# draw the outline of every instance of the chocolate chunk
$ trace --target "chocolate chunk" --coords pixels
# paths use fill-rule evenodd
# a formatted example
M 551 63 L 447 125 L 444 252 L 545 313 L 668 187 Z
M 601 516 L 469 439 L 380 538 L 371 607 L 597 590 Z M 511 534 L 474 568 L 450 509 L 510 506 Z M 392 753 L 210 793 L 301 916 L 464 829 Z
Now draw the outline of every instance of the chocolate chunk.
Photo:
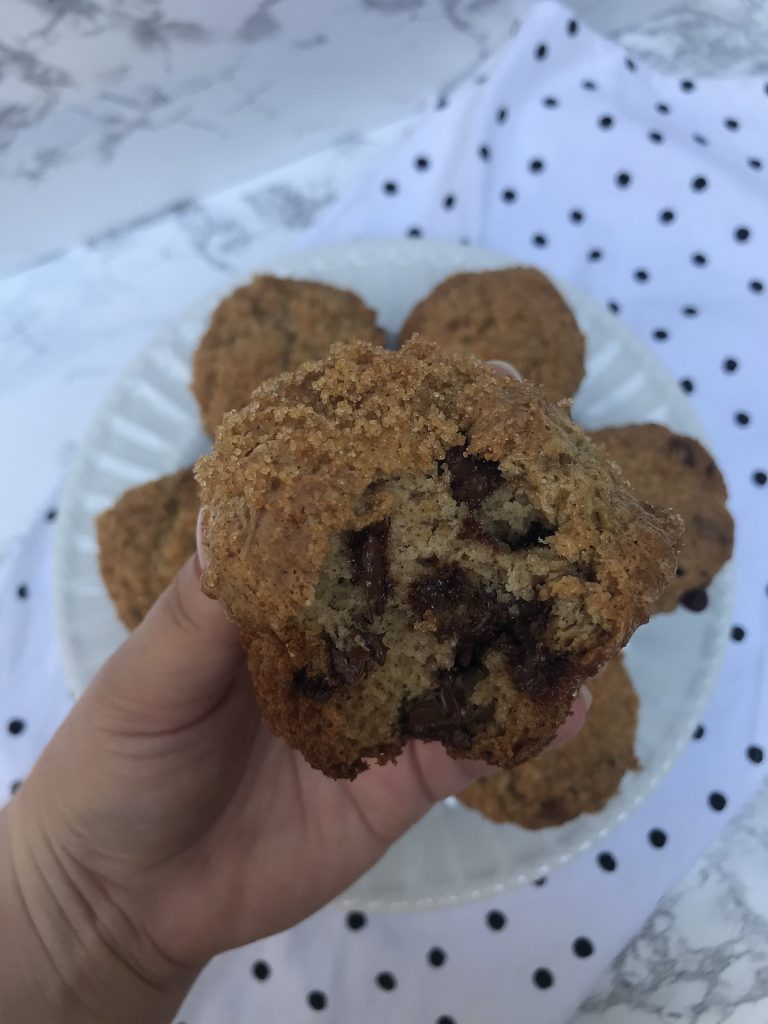
M 367 631 L 360 631 L 357 636 L 373 658 L 379 665 L 383 665 L 386 659 L 387 653 L 387 649 L 380 635 Z
M 382 521 L 371 525 L 361 530 L 348 533 L 346 540 L 353 573 L 353 582 L 361 586 L 364 593 L 369 619 L 384 613 L 389 589 L 388 562 L 386 550 L 389 532 L 389 521 Z
M 443 742 L 447 746 L 466 751 L 471 746 L 473 730 L 491 719 L 491 709 L 468 705 L 468 697 L 478 677 L 477 672 L 461 672 L 453 671 L 439 673 L 436 686 L 417 697 L 406 709 L 403 715 L 402 726 L 404 734 L 411 738 Z
M 545 633 L 549 616 L 549 607 L 545 602 L 529 601 L 520 605 L 516 616 L 510 620 L 508 628 L 494 645 L 494 649 L 500 650 L 505 658 L 516 689 L 535 698 L 546 698 L 558 685 L 567 666 L 566 658 L 550 649 L 545 642 Z
M 679 599 L 679 603 L 689 610 L 695 612 L 702 612 L 708 607 L 708 596 L 706 591 L 702 587 L 685 592 Z
M 323 702 L 329 698 L 338 687 L 337 683 L 324 676 L 310 674 L 306 666 L 296 672 L 292 681 L 292 686 L 298 696 L 318 702 Z
M 696 463 L 696 451 L 692 442 L 686 438 L 677 436 L 669 437 L 668 444 L 669 450 L 674 453 L 679 454 L 684 465 L 689 468 L 695 467 Z
M 437 626 L 437 636 L 440 641 L 452 636 L 480 643 L 487 643 L 495 634 L 499 625 L 505 621 L 507 614 L 506 610 L 492 594 L 473 583 L 462 569 L 452 564 L 446 564 L 419 577 L 411 583 L 408 594 L 411 607 L 420 618 L 428 612 L 433 612 Z
M 554 535 L 556 531 L 548 525 L 537 520 L 533 520 L 530 524 L 525 534 L 513 542 L 508 542 L 513 550 L 520 550 L 538 545 L 542 541 Z
M 495 550 L 504 551 L 520 551 L 537 545 L 542 541 L 554 535 L 555 529 L 540 521 L 533 520 L 523 535 L 517 535 L 511 531 L 506 523 L 493 521 L 486 530 L 474 515 L 469 515 L 463 519 L 459 533 L 459 538 L 475 540 L 482 542 Z
M 329 659 L 333 676 L 339 685 L 351 686 L 360 683 L 368 671 L 371 659 L 371 655 L 365 646 L 353 644 L 343 650 L 329 643 Z
M 443 463 L 450 473 L 450 490 L 457 503 L 473 503 L 478 502 L 492 493 L 503 483 L 503 475 L 497 462 L 486 460 L 474 454 L 465 455 L 465 447 L 457 446 L 447 450 Z

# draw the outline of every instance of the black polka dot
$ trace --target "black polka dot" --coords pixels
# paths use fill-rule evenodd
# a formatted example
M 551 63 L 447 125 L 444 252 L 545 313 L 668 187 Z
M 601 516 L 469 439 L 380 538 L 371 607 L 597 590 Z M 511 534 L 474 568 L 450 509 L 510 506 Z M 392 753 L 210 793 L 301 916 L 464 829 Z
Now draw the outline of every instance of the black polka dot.
M 625 188 L 629 186 L 631 182 L 631 176 L 627 171 L 623 171 L 618 173 L 615 177 L 615 182 L 617 186 L 621 188 Z
M 658 113 L 665 115 L 670 113 L 670 107 L 666 103 L 662 102 L 655 103 L 655 108 Z
M 22 780 L 15 780 L 10 787 L 10 791 L 11 795 L 15 795 L 18 792 L 22 785 Z
M 706 146 L 709 144 L 708 140 L 705 136 L 700 133 L 693 133 L 691 137 L 693 141 L 702 146 Z
M 56 520 L 58 512 L 56 508 L 52 508 L 47 511 L 46 516 L 46 520 L 50 522 Z
M 660 144 L 664 141 L 664 137 L 662 133 L 658 131 L 654 130 L 648 132 L 648 139 L 656 144 Z
M 354 911 L 347 914 L 346 923 L 348 928 L 354 931 L 359 930 L 366 926 L 367 922 L 366 916 L 362 913 L 358 911 Z
M 414 161 L 416 169 L 420 171 L 426 171 L 430 166 L 430 160 L 425 156 L 419 156 Z
M 739 626 L 733 626 L 731 629 L 731 639 L 736 642 L 740 642 L 745 638 L 746 633 L 743 627 Z
M 547 96 L 542 99 L 542 105 L 547 108 L 555 108 L 559 106 L 559 102 L 557 98 L 552 96 Z
M 738 130 L 741 127 L 737 119 L 730 117 L 724 119 L 724 125 L 727 130 L 734 131 Z
M 434 947 L 427 953 L 427 959 L 431 966 L 436 967 L 441 967 L 446 961 L 447 957 L 444 951 L 439 947 Z
M 683 92 L 690 92 L 694 90 L 695 86 L 694 82 L 689 79 L 684 79 L 680 81 L 680 87 Z
M 618 314 L 620 311 L 620 306 L 617 302 L 613 300 L 609 300 L 606 304 L 608 309 L 614 314 Z
M 680 598 L 679 603 L 688 610 L 696 613 L 704 611 L 708 606 L 708 596 L 706 590 L 702 588 L 698 588 L 685 592 Z
M 448 100 L 446 96 L 442 96 L 437 99 L 436 105 L 436 110 L 445 110 L 448 106 Z
M 391 181 L 386 181 L 383 185 L 383 190 L 385 194 L 392 195 L 398 193 L 398 185 L 395 181 L 389 180 Z
M 542 43 L 537 46 L 534 52 L 534 56 L 536 60 L 543 60 L 547 57 L 548 53 L 548 47 Z
M 455 1019 L 452 1017 L 446 1015 L 442 1015 L 437 1019 L 436 1024 L 456 1024 Z
M 547 876 L 542 876 L 534 881 L 534 885 L 538 887 L 543 887 L 547 882 Z
M 594 951 L 594 945 L 587 937 L 579 937 L 574 940 L 572 947 L 574 953 L 577 957 L 584 958 L 591 956 Z
M 482 144 L 478 149 L 478 156 L 483 160 L 488 161 L 491 156 L 491 152 L 490 147 L 486 144 Z
M 625 57 L 624 64 L 625 62 L 625 67 L 629 70 L 633 72 L 636 70 L 636 64 L 633 59 L 629 57 Z
M 756 745 L 752 745 L 747 748 L 746 754 L 749 760 L 757 765 L 762 762 L 764 756 L 762 748 Z
M 443 208 L 450 209 L 454 207 L 456 202 L 454 194 L 447 194 L 443 199 Z
M 695 740 L 699 740 L 703 737 L 705 733 L 705 729 L 703 725 L 699 724 L 695 729 L 691 737 Z
M 644 283 L 648 281 L 650 277 L 649 271 L 644 268 L 637 268 L 633 273 L 633 277 L 636 281 L 640 283 Z
M 659 212 L 658 218 L 661 222 L 666 224 L 670 223 L 674 221 L 676 216 L 673 210 L 669 209 L 665 209 Z
M 715 811 L 719 812 L 725 809 L 727 801 L 724 795 L 716 791 L 710 793 L 708 799 L 709 806 Z
M 691 256 L 691 261 L 694 265 L 699 267 L 707 265 L 708 260 L 707 256 L 701 252 L 694 252 Z
M 554 983 L 554 977 L 551 971 L 546 968 L 538 968 L 533 974 L 533 982 L 536 987 L 540 989 L 549 989 Z
M 491 910 L 486 917 L 486 924 L 491 930 L 498 931 L 504 928 L 506 924 L 506 918 L 504 914 L 497 910 Z
M 408 237 L 417 238 L 422 236 L 422 232 L 420 228 L 414 226 L 414 227 L 409 228 L 407 233 Z
M 579 30 L 579 23 L 575 19 L 571 19 L 567 24 L 566 30 L 568 34 L 572 36 L 577 34 Z
M 17 588 L 17 597 L 21 600 L 26 600 L 29 595 L 29 590 L 27 584 L 20 584 Z
M 255 978 L 260 981 L 264 981 L 268 979 L 271 973 L 271 968 L 264 960 L 258 960 L 252 966 L 252 972 Z
M 599 866 L 606 872 L 612 872 L 616 870 L 617 866 L 617 862 L 614 856 L 609 852 L 603 851 L 596 858 Z
M 708 185 L 707 179 L 703 176 L 696 176 L 691 181 L 691 189 L 696 192 L 701 192 L 707 189 Z
M 694 389 L 694 385 L 693 381 L 689 378 L 684 378 L 680 380 L 680 386 L 682 390 L 686 393 L 692 393 Z
M 596 83 L 590 79 L 584 79 L 581 84 L 582 88 L 588 91 L 596 91 L 597 87 Z
M 651 845 L 656 848 L 661 848 L 665 846 L 667 841 L 667 834 L 662 830 L 654 827 L 648 834 L 648 839 Z
M 752 477 L 753 482 L 758 486 L 764 486 L 768 480 L 768 476 L 767 476 L 765 471 L 758 470 L 753 472 Z
M 517 195 L 515 191 L 510 189 L 505 189 L 501 195 L 502 200 L 507 203 L 511 203 L 516 201 Z
M 752 157 L 747 159 L 747 164 L 751 169 L 756 170 L 761 170 L 763 166 L 762 161 L 758 158 Z
M 386 972 L 380 972 L 376 977 L 376 982 L 379 987 L 386 991 L 391 991 L 395 989 L 397 985 L 396 978 L 390 972 L 384 971 Z
M 535 158 L 528 163 L 528 168 L 531 173 L 540 173 L 544 170 L 545 166 L 544 161 L 539 158 Z
M 497 109 L 496 116 L 496 120 L 498 123 L 502 123 L 506 121 L 507 117 L 507 110 L 504 106 Z
M 663 341 L 667 340 L 669 335 L 667 330 L 663 328 L 657 328 L 653 330 L 652 335 L 653 339 L 657 341 Z
M 738 368 L 738 361 L 734 358 L 731 357 L 724 360 L 722 365 L 725 372 L 730 373 L 735 372 Z
M 764 284 L 761 280 L 757 279 L 753 279 L 748 282 L 749 290 L 756 294 L 761 294 L 764 290 Z
M 316 990 L 309 992 L 307 998 L 307 1002 L 312 1009 L 319 1011 L 325 1009 L 327 1002 L 327 997 L 323 992 Z
M 532 236 L 531 240 L 532 244 L 538 247 L 544 247 L 548 244 L 548 240 L 546 236 L 540 233 L 537 233 Z
M 602 259 L 603 255 L 602 251 L 599 249 L 593 249 L 588 252 L 587 256 L 588 260 L 592 262 L 596 262 Z
M 20 734 L 26 729 L 26 724 L 22 719 L 14 718 L 7 723 L 7 729 L 10 734 L 15 736 Z
M 598 126 L 602 129 L 606 130 L 611 129 L 614 125 L 614 118 L 610 115 L 602 115 L 598 120 Z
M 734 237 L 736 241 L 741 242 L 745 242 L 749 239 L 750 235 L 750 229 L 744 226 L 740 226 L 734 229 Z
M 682 308 L 681 311 L 682 315 L 688 318 L 692 318 L 698 316 L 698 308 L 691 305 L 689 305 Z
M 582 223 L 585 216 L 582 210 L 578 209 L 572 209 L 569 214 L 569 219 L 574 223 Z
M 741 426 L 747 426 L 750 422 L 750 417 L 746 412 L 740 411 L 734 414 L 734 419 L 737 424 Z

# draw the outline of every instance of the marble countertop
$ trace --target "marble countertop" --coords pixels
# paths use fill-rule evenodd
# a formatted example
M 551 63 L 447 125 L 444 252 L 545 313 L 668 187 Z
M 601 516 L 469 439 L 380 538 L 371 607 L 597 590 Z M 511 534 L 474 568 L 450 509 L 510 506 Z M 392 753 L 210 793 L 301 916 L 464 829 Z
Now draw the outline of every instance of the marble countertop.
M 88 243 L 0 281 L 0 432 L 13 438 L 24 422 L 24 445 L 7 445 L 0 458 L 0 479 L 25 479 L 25 488 L 0 513 L 0 558 L 48 497 L 52 482 L 60 477 L 105 388 L 155 330 L 181 312 L 177 299 L 164 298 L 163 280 L 186 280 L 190 295 L 217 294 L 261 264 L 295 247 L 300 231 L 409 126 L 404 122 L 374 131 L 358 131 L 333 143 L 326 151 L 211 197 L 178 203 L 160 216 L 121 230 L 105 231 Z M 726 828 L 718 841 L 669 895 L 613 965 L 574 1019 L 574 1024 L 763 1024 L 768 1018 L 768 788 Z M 768 71 L 768 5 L 762 0 L 704 0 L 688 3 L 648 2 L 641 8 L 627 0 L 581 0 L 573 5 L 584 18 L 661 69 L 720 75 L 759 73 Z M 444 10 L 462 18 L 476 5 L 445 0 Z M 55 408 L 55 425 L 35 410 Z M 143 291 L 141 280 L 151 269 L 153 288 Z

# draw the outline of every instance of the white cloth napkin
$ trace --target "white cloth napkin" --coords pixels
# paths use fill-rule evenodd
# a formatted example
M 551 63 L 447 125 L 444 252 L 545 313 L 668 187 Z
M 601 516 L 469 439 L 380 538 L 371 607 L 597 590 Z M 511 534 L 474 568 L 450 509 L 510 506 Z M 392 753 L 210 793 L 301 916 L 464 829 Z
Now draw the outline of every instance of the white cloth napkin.
M 185 1024 L 245 1024 L 254 1020 L 451 1024 L 556 1024 L 569 1018 L 600 972 L 754 788 L 764 773 L 768 726 L 765 704 L 768 549 L 762 532 L 768 513 L 768 416 L 765 393 L 768 376 L 768 85 L 758 80 L 677 80 L 636 65 L 554 3 L 539 3 L 518 36 L 483 71 L 422 120 L 374 174 L 307 236 L 306 245 L 340 239 L 415 235 L 469 241 L 508 253 L 511 261 L 534 262 L 606 302 L 646 340 L 696 405 L 728 482 L 737 528 L 737 583 L 732 638 L 715 695 L 696 736 L 651 798 L 595 849 L 553 874 L 543 885 L 526 887 L 486 903 L 414 915 L 350 915 L 328 908 L 289 932 L 217 958 L 202 975 L 177 1019 Z M 45 509 L 0 576 L 0 792 L 8 793 L 24 776 L 70 703 L 55 647 L 50 594 L 51 539 L 56 522 Z

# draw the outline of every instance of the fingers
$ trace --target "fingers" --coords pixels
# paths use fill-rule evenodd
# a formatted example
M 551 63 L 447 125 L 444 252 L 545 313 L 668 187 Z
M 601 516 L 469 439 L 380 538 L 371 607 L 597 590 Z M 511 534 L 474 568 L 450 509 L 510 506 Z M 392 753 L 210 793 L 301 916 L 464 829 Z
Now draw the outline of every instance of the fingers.
M 592 702 L 592 696 L 587 686 L 582 686 L 574 702 L 569 716 L 558 731 L 556 736 L 546 749 L 553 750 L 573 740 L 585 725 L 588 712 Z
M 207 712 L 227 691 L 243 656 L 236 629 L 226 618 L 220 605 L 203 594 L 200 588 L 200 563 L 196 555 L 187 561 L 167 590 L 162 594 L 145 619 L 105 665 L 94 682 L 94 689 L 107 691 L 112 701 L 141 717 L 152 715 L 154 732 L 179 727 Z

